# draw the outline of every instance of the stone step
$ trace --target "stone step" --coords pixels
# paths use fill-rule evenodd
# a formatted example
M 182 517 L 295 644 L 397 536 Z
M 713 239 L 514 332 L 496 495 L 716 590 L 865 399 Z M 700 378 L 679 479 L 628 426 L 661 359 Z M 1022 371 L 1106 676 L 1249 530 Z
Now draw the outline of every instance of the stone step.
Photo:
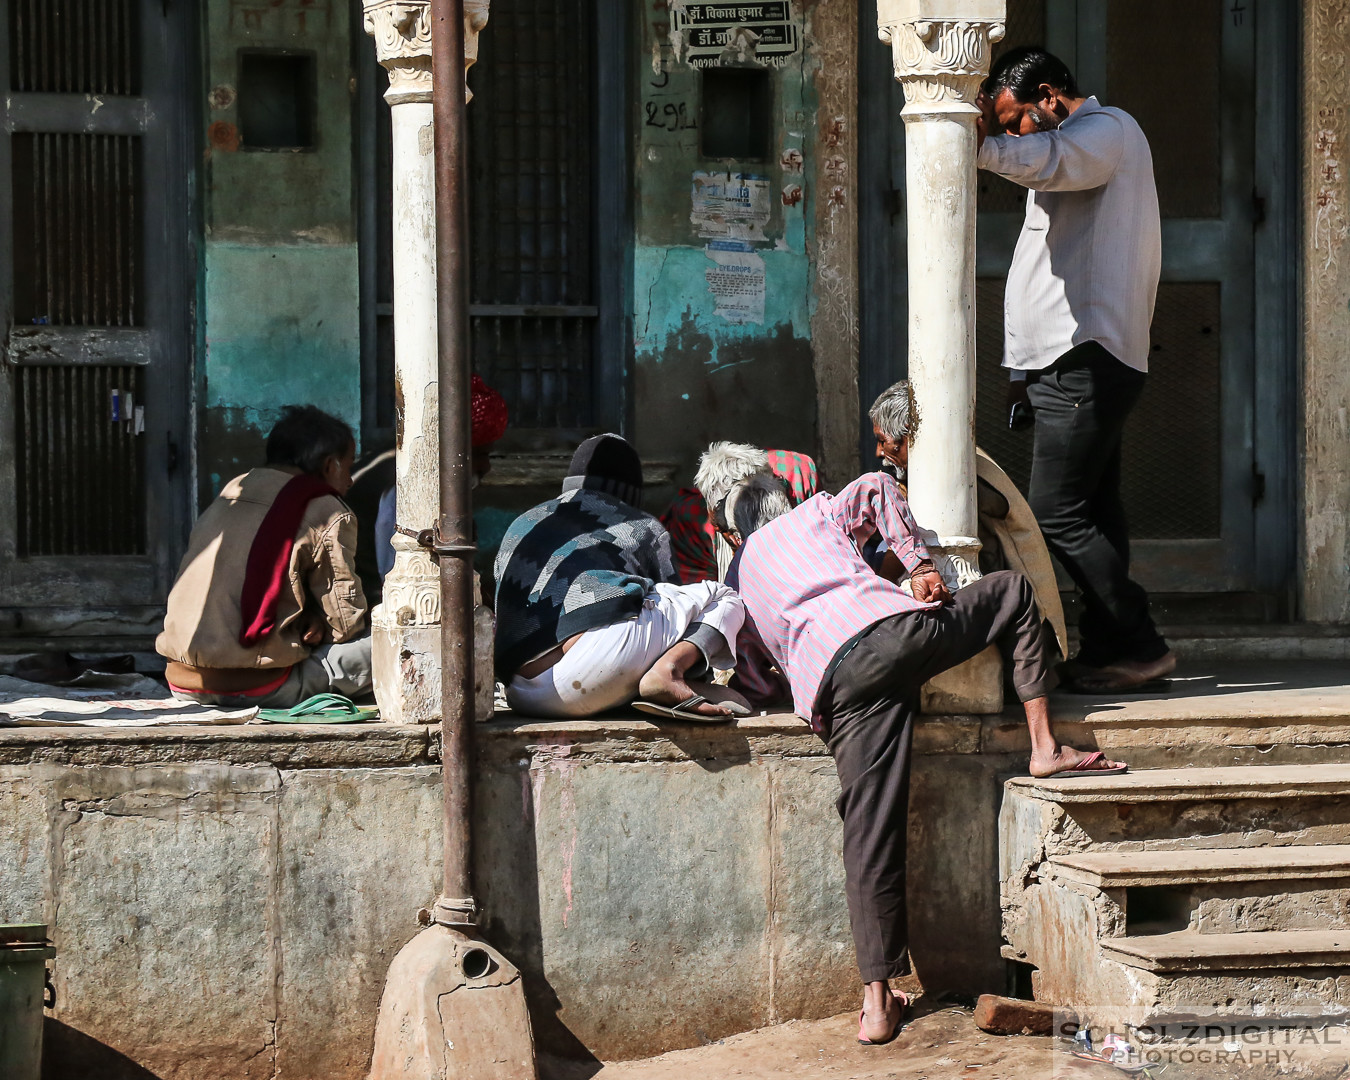
M 1100 889 L 1154 886 L 1217 885 L 1231 883 L 1350 878 L 1350 845 L 1292 845 L 1276 847 L 1239 847 L 1133 851 L 1098 851 L 1056 856 L 1049 861 L 1056 876 Z
M 1350 966 L 1350 931 L 1300 930 L 1213 934 L 1186 931 L 1162 934 L 1105 938 L 1099 942 L 1103 956 L 1125 965 L 1156 973 L 1174 973 L 1287 969 L 1338 968 Z
M 1316 764 L 1141 770 L 1101 776 L 1084 775 L 1049 779 L 1018 777 L 1008 781 L 1006 787 L 1010 794 L 1061 804 L 1140 804 L 1161 802 L 1254 799 L 1273 800 L 1350 795 L 1350 764 Z

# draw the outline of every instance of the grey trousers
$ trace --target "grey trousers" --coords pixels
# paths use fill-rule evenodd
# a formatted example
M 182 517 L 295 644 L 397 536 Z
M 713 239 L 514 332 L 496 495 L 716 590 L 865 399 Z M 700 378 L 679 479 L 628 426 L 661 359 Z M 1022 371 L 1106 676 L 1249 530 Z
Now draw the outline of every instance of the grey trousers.
M 287 680 L 278 689 L 263 697 L 175 692 L 174 697 L 202 704 L 240 708 L 289 708 L 317 694 L 336 693 L 354 699 L 367 695 L 373 690 L 371 663 L 371 635 L 367 635 L 349 642 L 329 644 L 318 649 L 305 660 L 293 666 Z
M 823 724 L 823 735 L 835 760 L 842 791 L 836 804 L 844 825 L 843 849 L 847 899 L 859 970 L 864 983 L 896 978 L 909 972 L 906 891 L 907 824 L 912 730 L 922 685 L 932 677 L 971 658 L 996 643 L 1010 663 L 1014 686 L 1022 702 L 1047 694 L 1055 682 L 1046 658 L 1046 637 L 1031 586 L 1021 574 L 999 570 L 958 591 L 950 604 L 937 609 L 906 613 L 881 620 L 841 648 L 817 696 L 816 707 Z

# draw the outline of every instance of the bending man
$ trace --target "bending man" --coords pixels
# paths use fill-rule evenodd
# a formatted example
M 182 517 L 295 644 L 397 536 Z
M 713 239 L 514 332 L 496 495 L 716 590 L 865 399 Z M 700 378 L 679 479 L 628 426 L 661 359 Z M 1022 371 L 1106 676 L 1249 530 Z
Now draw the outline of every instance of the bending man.
M 734 663 L 733 645 L 743 621 L 743 607 L 731 589 L 715 581 L 678 586 L 668 534 L 656 519 L 638 509 L 642 486 L 641 462 L 634 448 L 618 435 L 600 435 L 584 441 L 574 455 L 560 495 L 519 516 L 505 533 L 496 561 L 496 665 L 511 707 L 524 715 L 552 717 L 591 715 L 641 698 L 646 709 L 691 720 L 723 720 L 749 710 L 741 695 L 709 682 L 692 682 Z
M 768 485 L 744 486 L 727 498 L 727 541 L 739 547 L 727 581 L 740 591 L 746 610 L 735 683 L 754 699 L 771 698 L 785 676 L 795 709 L 830 746 L 842 789 L 837 805 L 843 821 L 846 891 L 865 998 L 858 1039 L 870 1043 L 888 1042 L 899 1029 L 904 1000 L 891 994 L 887 980 L 908 973 L 905 870 L 909 761 L 913 721 L 923 683 L 997 643 L 1007 658 L 1032 737 L 1031 770 L 1035 776 L 1124 770 L 1123 765 L 1058 744 L 1051 730 L 1046 696 L 1055 678 L 1047 666 L 1042 618 L 1027 579 L 1009 570 L 990 574 L 951 595 L 936 571 L 896 480 L 883 473 L 868 473 L 835 495 L 820 494 L 786 514 L 784 499 Z M 871 571 L 859 552 L 859 540 L 878 530 L 907 571 L 912 595 Z

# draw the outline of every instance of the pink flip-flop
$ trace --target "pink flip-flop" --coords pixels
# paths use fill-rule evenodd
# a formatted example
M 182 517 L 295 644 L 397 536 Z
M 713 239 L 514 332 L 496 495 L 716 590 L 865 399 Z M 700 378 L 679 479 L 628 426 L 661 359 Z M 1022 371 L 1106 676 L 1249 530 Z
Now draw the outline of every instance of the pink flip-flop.
M 1074 777 L 1119 774 L 1128 771 L 1128 765 L 1123 763 L 1109 768 L 1093 768 L 1095 764 L 1104 759 L 1104 753 L 1100 751 L 1094 751 L 1089 753 L 1071 768 L 1058 771 L 1036 779 L 1046 779 L 1062 777 Z
M 882 1040 L 870 1040 L 864 1037 L 863 1030 L 863 1019 L 866 1011 L 860 1011 L 859 1018 L 859 1030 L 857 1040 L 859 1044 L 869 1046 L 878 1046 L 887 1044 L 896 1038 L 904 1026 L 903 1016 L 910 1003 L 906 994 L 901 991 L 893 993 L 895 997 L 899 999 L 901 1004 L 901 1016 L 890 1036 Z

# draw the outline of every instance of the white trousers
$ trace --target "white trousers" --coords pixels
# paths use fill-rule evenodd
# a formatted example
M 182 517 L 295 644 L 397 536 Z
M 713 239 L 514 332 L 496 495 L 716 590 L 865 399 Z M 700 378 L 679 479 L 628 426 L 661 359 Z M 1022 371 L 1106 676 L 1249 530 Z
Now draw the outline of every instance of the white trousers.
M 715 631 L 717 644 L 707 655 L 711 667 L 726 668 L 734 665 L 736 639 L 745 617 L 741 598 L 725 585 L 714 581 L 681 586 L 659 582 L 644 600 L 643 608 L 634 618 L 586 632 L 552 667 L 530 680 L 515 675 L 505 690 L 509 706 L 523 716 L 574 717 L 591 715 L 633 701 L 642 676 L 698 622 Z

